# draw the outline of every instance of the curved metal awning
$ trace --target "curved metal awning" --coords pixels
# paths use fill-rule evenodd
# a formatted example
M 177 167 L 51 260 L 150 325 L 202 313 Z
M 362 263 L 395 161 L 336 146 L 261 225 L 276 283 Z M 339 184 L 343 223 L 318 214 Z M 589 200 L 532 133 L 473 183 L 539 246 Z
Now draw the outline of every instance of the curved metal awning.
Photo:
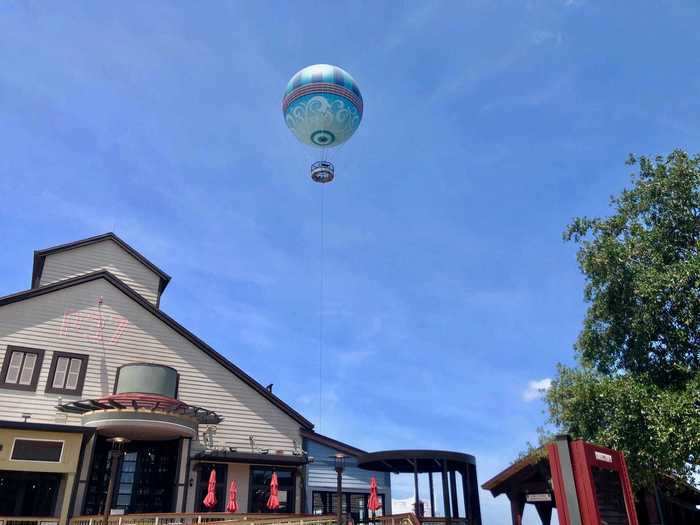
M 185 403 L 176 399 L 156 394 L 134 393 L 120 393 L 100 398 L 74 401 L 57 406 L 58 410 L 62 412 L 84 415 L 91 412 L 104 411 L 122 411 L 126 410 L 144 413 L 158 413 L 176 416 L 182 416 L 195 419 L 198 424 L 219 424 L 223 418 L 213 411 Z
M 389 450 L 358 455 L 358 467 L 367 470 L 397 473 L 417 473 L 441 472 L 444 466 L 449 470 L 461 470 L 467 465 L 476 465 L 476 461 L 473 455 L 458 452 L 434 450 Z

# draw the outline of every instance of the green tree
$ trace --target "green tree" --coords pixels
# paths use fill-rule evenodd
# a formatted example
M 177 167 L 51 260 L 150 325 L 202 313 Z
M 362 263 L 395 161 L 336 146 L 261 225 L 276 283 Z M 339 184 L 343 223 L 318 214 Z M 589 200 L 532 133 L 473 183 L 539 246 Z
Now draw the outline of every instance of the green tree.
M 629 374 L 617 375 L 604 375 L 590 368 L 574 369 L 560 366 L 557 377 L 547 395 L 551 422 L 574 436 L 624 452 L 634 487 L 652 486 L 656 473 L 667 473 L 693 484 L 693 476 L 700 473 L 700 374 L 682 388 L 662 388 L 646 377 Z
M 612 214 L 605 218 L 576 218 L 563 236 L 579 245 L 578 261 L 586 280 L 584 296 L 589 305 L 581 332 L 575 345 L 580 369 L 561 367 L 547 398 L 551 422 L 561 429 L 579 437 L 622 450 L 626 453 L 635 484 L 648 484 L 656 471 L 676 474 L 691 482 L 700 460 L 700 156 L 691 157 L 682 151 L 677 150 L 666 157 L 630 159 L 629 164 L 638 166 L 638 173 L 633 175 L 631 188 L 611 199 Z
M 638 159 L 639 173 L 633 176 L 633 188 L 612 199 L 614 214 L 606 218 L 578 218 L 566 229 L 565 238 L 579 243 L 578 261 L 587 281 L 584 297 L 590 304 L 576 347 L 584 364 L 593 366 L 603 373 L 613 373 L 619 370 L 649 374 L 649 378 L 662 386 L 687 380 L 700 369 L 700 156 L 692 157 L 681 151 L 675 151 L 665 159 L 658 157 L 653 161 L 645 157 Z M 630 164 L 638 162 L 631 157 Z

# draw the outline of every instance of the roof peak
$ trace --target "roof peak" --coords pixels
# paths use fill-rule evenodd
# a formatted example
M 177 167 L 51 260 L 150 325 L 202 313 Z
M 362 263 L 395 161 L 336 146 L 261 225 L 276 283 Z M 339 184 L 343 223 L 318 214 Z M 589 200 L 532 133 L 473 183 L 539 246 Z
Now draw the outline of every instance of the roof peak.
M 158 276 L 160 280 L 158 294 L 160 296 L 170 281 L 171 277 L 112 231 L 102 234 L 63 244 L 57 245 L 39 250 L 34 251 L 34 258 L 31 287 L 35 288 L 40 285 L 41 277 L 46 257 L 53 254 L 74 249 L 108 240 L 113 241 L 142 264 Z

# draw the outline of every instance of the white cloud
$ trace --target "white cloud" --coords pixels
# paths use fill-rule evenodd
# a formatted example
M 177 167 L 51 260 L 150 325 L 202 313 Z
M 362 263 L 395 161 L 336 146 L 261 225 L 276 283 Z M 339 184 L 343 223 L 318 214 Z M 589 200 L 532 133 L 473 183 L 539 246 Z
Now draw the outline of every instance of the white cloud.
M 552 379 L 550 378 L 546 378 L 539 380 L 533 380 L 528 382 L 527 388 L 523 391 L 522 396 L 523 400 L 527 402 L 533 401 L 542 397 L 547 390 L 551 387 Z

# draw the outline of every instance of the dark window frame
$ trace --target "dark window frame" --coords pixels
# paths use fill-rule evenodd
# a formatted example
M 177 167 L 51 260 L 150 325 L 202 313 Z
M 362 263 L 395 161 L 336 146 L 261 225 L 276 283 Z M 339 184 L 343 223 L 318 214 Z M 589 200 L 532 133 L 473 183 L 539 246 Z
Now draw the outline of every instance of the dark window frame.
M 228 463 L 205 462 L 201 462 L 195 468 L 197 472 L 196 479 L 196 485 L 194 486 L 195 496 L 195 504 L 194 508 L 196 513 L 215 512 L 225 512 L 225 507 L 228 500 L 228 486 L 229 482 L 228 469 Z M 222 471 L 221 475 L 217 474 L 216 490 L 217 498 L 217 505 L 211 510 L 207 509 L 203 504 L 203 500 L 207 493 L 207 485 L 212 468 L 218 468 Z
M 333 504 L 333 500 L 337 495 L 337 491 L 328 489 L 324 487 L 320 489 L 314 487 L 311 492 L 311 511 L 312 515 L 335 515 L 337 510 Z M 364 511 L 369 521 L 360 523 L 368 523 L 372 520 L 369 520 L 371 513 L 367 507 L 370 491 L 365 492 L 354 490 L 349 491 L 343 490 L 342 493 L 343 501 L 340 503 L 345 515 L 352 513 L 352 496 L 358 496 L 364 498 Z M 322 512 L 327 510 L 325 503 L 321 510 L 322 514 L 315 514 L 316 510 L 315 504 L 316 494 L 323 500 L 327 498 L 329 499 L 327 507 L 330 507 L 330 514 Z M 377 494 L 381 504 L 381 508 L 378 512 L 377 517 L 384 516 L 386 509 L 386 492 L 379 492 Z
M 294 514 L 296 507 L 297 484 L 299 476 L 298 469 L 294 467 L 283 467 L 267 465 L 251 464 L 249 468 L 248 497 L 248 512 L 254 512 L 251 510 L 254 506 L 255 493 L 254 476 L 254 470 L 260 470 L 276 472 L 287 472 L 291 474 L 292 483 L 291 484 L 291 489 L 287 495 L 287 502 L 291 508 L 290 514 Z M 265 508 L 259 512 L 267 514 L 286 513 L 281 510 L 272 511 Z
M 42 349 L 27 347 L 7 345 L 0 374 L 0 388 L 27 391 L 36 391 L 43 361 L 45 351 Z M 12 356 L 14 352 L 31 353 L 37 356 L 30 384 L 26 385 L 19 384 L 19 377 L 17 383 L 7 383 L 6 380 Z M 20 377 L 22 372 L 20 368 Z
M 58 464 L 62 463 L 65 447 L 65 440 L 55 439 L 40 439 L 20 436 L 14 438 L 10 455 L 10 461 L 17 462 L 49 463 Z M 58 459 L 33 459 L 26 457 L 15 457 L 18 452 L 18 442 L 31 443 L 47 443 L 60 444 L 59 455 Z
M 52 356 L 45 392 L 48 393 L 80 396 L 83 390 L 89 359 L 89 355 L 58 351 L 54 351 Z M 71 359 L 80 359 L 82 362 L 81 369 L 78 378 L 77 384 L 75 389 L 61 388 L 54 387 L 53 384 L 57 367 L 58 361 L 60 357 Z M 69 369 L 67 369 L 66 374 L 68 373 Z

